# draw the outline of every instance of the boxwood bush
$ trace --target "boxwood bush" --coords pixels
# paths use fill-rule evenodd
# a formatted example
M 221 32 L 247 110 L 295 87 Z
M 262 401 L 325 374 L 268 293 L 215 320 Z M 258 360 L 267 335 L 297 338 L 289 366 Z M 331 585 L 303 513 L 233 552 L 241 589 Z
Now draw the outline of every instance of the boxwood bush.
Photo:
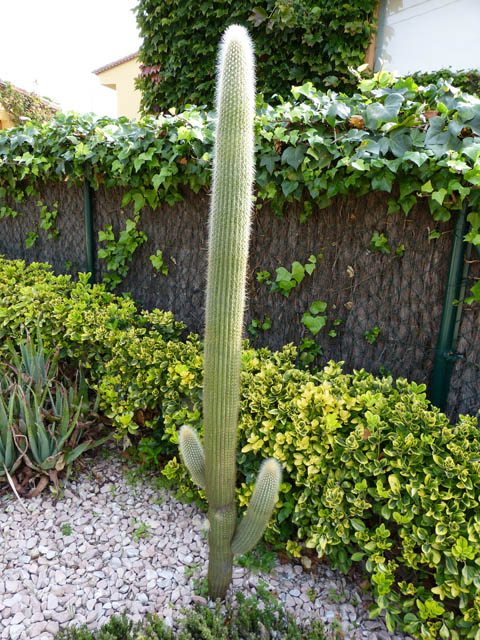
M 454 425 L 426 399 L 425 386 L 389 377 L 378 378 L 362 370 L 344 374 L 341 363 L 330 362 L 318 373 L 296 368 L 297 348 L 287 344 L 280 353 L 253 349 L 245 342 L 243 356 L 241 409 L 239 422 L 238 499 L 241 509 L 249 500 L 260 459 L 274 455 L 284 466 L 284 478 L 276 512 L 266 533 L 267 541 L 298 556 L 304 546 L 312 548 L 345 572 L 355 562 L 362 562 L 372 581 L 376 603 L 371 615 L 385 614 L 389 629 L 401 629 L 418 638 L 480 638 L 480 447 L 477 418 L 463 415 Z M 77 283 L 64 276 L 54 276 L 46 266 L 0 261 L 0 351 L 3 338 L 20 336 L 22 324 L 39 323 L 44 339 L 57 342 L 65 357 L 82 359 L 90 363 L 90 385 L 98 390 L 102 410 L 110 417 L 119 437 L 125 434 L 143 435 L 142 450 L 170 457 L 162 473 L 194 492 L 176 454 L 177 428 L 187 422 L 201 429 L 202 349 L 197 335 L 180 340 L 181 326 L 170 314 L 158 311 L 151 314 L 138 312 L 131 301 L 108 294 L 103 287 L 89 286 L 82 275 Z

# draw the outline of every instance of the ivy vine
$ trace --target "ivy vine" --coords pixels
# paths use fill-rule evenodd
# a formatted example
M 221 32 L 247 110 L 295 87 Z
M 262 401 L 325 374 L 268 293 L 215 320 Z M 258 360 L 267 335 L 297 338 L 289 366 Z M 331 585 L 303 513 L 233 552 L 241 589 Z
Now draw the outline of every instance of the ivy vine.
M 4 82 L 0 81 L 0 102 L 11 117 L 13 121 L 17 125 L 21 123 L 22 118 L 27 118 L 33 122 L 44 122 L 52 118 L 57 111 L 55 105 L 49 100 L 41 97 L 35 94 L 24 91 L 15 87 L 9 82 Z
M 141 65 L 137 88 L 142 92 L 142 106 L 145 113 L 153 113 L 175 106 L 190 104 L 213 105 L 216 56 L 218 36 L 230 23 L 242 24 L 250 29 L 255 42 L 258 83 L 268 100 L 274 95 L 288 96 L 292 85 L 300 84 L 306 77 L 319 87 L 354 88 L 355 82 L 348 70 L 349 66 L 357 67 L 365 61 L 365 54 L 375 30 L 378 0 L 352 0 L 345 2 L 333 0 L 266 0 L 261 3 L 250 0 L 197 2 L 140 0 L 135 8 L 138 28 L 143 41 L 139 53 Z
M 291 101 L 272 106 L 258 99 L 256 124 L 257 169 L 256 204 L 258 211 L 266 204 L 280 217 L 287 202 L 300 201 L 303 205 L 302 220 L 332 203 L 334 198 L 383 191 L 389 194 L 388 212 L 402 210 L 406 216 L 420 199 L 427 201 L 434 221 L 446 221 L 467 203 L 470 228 L 464 240 L 480 247 L 480 98 L 463 93 L 443 81 L 419 89 L 412 78 L 397 78 L 388 72 L 381 72 L 370 78 L 358 77 L 358 91 L 352 96 L 318 91 L 309 83 L 293 88 Z M 90 115 L 58 114 L 49 122 L 0 131 L 0 215 L 16 215 L 14 201 L 21 203 L 29 197 L 38 197 L 38 186 L 42 181 L 57 180 L 81 184 L 86 176 L 95 190 L 100 186 L 126 188 L 122 206 L 131 206 L 136 217 L 145 205 L 156 209 L 162 201 L 173 204 L 184 199 L 185 186 L 197 193 L 210 187 L 215 114 L 190 107 L 181 113 L 167 113 L 135 122 L 125 119 L 94 118 Z M 468 300 L 480 300 L 480 286 L 475 285 Z
M 135 250 L 147 240 L 147 233 L 137 230 L 137 226 L 139 219 L 138 215 L 131 219 L 126 220 L 125 228 L 120 233 L 116 240 L 112 225 L 107 225 L 104 231 L 99 231 L 98 236 L 99 242 L 105 244 L 98 252 L 98 258 L 106 261 L 106 266 L 107 270 L 103 277 L 103 281 L 111 290 L 120 284 L 128 272 L 131 261 Z

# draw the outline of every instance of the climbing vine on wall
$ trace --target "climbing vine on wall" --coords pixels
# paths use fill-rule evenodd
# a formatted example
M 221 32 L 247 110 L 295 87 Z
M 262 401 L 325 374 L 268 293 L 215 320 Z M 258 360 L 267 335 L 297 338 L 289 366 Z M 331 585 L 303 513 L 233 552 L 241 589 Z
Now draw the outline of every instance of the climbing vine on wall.
M 450 82 L 453 86 L 458 88 L 467 93 L 478 95 L 480 94 L 480 70 L 476 69 L 460 70 L 454 71 L 448 68 L 444 68 L 430 72 L 417 72 L 411 75 L 417 84 L 428 85 L 443 80 Z
M 8 82 L 4 82 L 0 81 L 0 102 L 11 117 L 15 124 L 20 124 L 22 118 L 28 118 L 33 122 L 44 122 L 52 118 L 57 111 L 57 108 L 50 101 L 35 94 L 18 89 Z
M 276 93 L 288 98 L 291 85 L 301 84 L 307 79 L 319 87 L 351 88 L 356 84 L 348 71 L 349 66 L 357 67 L 365 61 L 365 54 L 375 29 L 378 0 L 351 0 L 347 3 L 334 0 L 270 0 L 260 3 L 250 0 L 229 1 L 217 0 L 195 2 L 152 0 L 140 0 L 136 8 L 137 24 L 143 41 L 139 54 L 141 70 L 138 86 L 142 93 L 142 106 L 146 114 L 184 104 L 213 105 L 215 77 L 215 59 L 218 36 L 228 24 L 238 23 L 249 27 L 255 43 L 258 85 L 269 100 Z
M 441 82 L 419 89 L 411 78 L 398 79 L 383 71 L 372 78 L 359 79 L 358 89 L 352 96 L 318 91 L 309 83 L 294 88 L 291 101 L 270 105 L 259 100 L 256 119 L 257 171 L 256 200 L 259 211 L 266 203 L 280 217 L 286 202 L 298 201 L 304 204 L 300 219 L 305 220 L 315 211 L 329 205 L 335 197 L 385 191 L 390 194 L 388 212 L 400 210 L 407 215 L 419 199 L 427 200 L 434 221 L 446 221 L 467 203 L 470 226 L 466 240 L 480 247 L 480 100 Z M 196 192 L 209 188 L 215 115 L 192 107 L 179 114 L 169 113 L 135 122 L 59 113 L 50 123 L 26 126 L 0 132 L 0 216 L 16 215 L 15 205 L 36 194 L 38 181 L 53 180 L 81 183 L 86 175 L 95 190 L 100 185 L 127 189 L 121 206 L 131 208 L 135 217 L 146 205 L 156 209 L 162 201 L 171 204 L 182 200 L 185 186 Z M 374 246 L 388 248 L 379 234 Z M 401 258 L 401 247 L 391 247 L 392 253 Z M 141 232 L 141 214 L 137 228 Z

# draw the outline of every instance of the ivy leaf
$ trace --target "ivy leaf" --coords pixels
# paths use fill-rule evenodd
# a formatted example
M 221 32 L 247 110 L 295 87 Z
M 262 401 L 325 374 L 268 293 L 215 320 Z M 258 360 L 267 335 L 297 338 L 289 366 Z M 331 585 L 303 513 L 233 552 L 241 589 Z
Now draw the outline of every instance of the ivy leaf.
M 441 205 L 442 205 L 444 200 L 447 193 L 447 189 L 442 188 L 437 191 L 434 191 L 431 195 L 432 198 Z
M 280 159 L 277 153 L 272 153 L 270 154 L 263 154 L 260 158 L 260 166 L 265 166 L 270 174 L 272 174 L 274 170 L 276 162 Z
M 422 166 L 428 159 L 428 155 L 426 153 L 417 151 L 408 151 L 404 154 L 403 159 L 412 161 L 418 167 Z
M 471 294 L 472 292 L 473 296 L 466 299 L 465 301 L 467 304 L 471 304 L 476 301 L 480 301 L 480 281 L 478 281 L 471 289 Z
M 372 177 L 372 188 L 375 190 L 380 190 L 388 192 L 391 192 L 392 186 L 395 178 L 393 174 L 389 172 L 382 172 Z
M 375 102 L 367 105 L 365 114 L 366 118 L 366 124 L 368 128 L 376 130 L 381 123 L 391 122 L 395 122 L 404 99 L 402 95 L 398 93 L 392 93 L 387 96 L 385 103 Z
M 327 303 L 322 301 L 314 301 L 310 307 L 310 313 L 314 315 L 319 314 L 317 313 L 322 313 L 325 311 L 327 307 Z
M 292 263 L 292 276 L 296 281 L 299 285 L 302 282 L 305 276 L 305 271 L 304 267 L 298 262 L 296 261 Z
M 248 21 L 254 22 L 253 23 L 256 28 L 261 24 L 268 19 L 268 15 L 266 11 L 263 7 L 253 7 L 252 14 L 248 17 Z
M 292 274 L 284 267 L 280 267 L 276 269 L 277 278 L 276 276 L 276 281 L 290 281 L 292 278 Z
M 389 142 L 392 153 L 398 158 L 402 158 L 406 152 L 411 150 L 412 143 L 411 138 L 409 134 L 400 130 L 394 132 L 391 136 Z
M 299 183 L 295 181 L 286 180 L 282 182 L 282 191 L 286 198 L 289 194 L 295 191 L 298 186 Z
M 155 174 L 152 178 L 152 184 L 155 190 L 157 190 L 164 181 L 164 176 L 159 173 L 160 174 Z
M 145 203 L 145 198 L 142 193 L 138 192 L 134 192 L 136 193 L 133 193 L 132 198 L 134 202 L 134 213 L 137 213 L 144 207 Z
M 283 163 L 285 163 L 297 169 L 303 161 L 307 148 L 305 145 L 299 145 L 295 147 L 288 146 L 283 152 L 281 159 Z
M 31 248 L 35 243 L 38 238 L 38 234 L 34 232 L 29 232 L 25 242 L 26 248 Z
M 325 326 L 327 321 L 326 316 L 313 316 L 309 313 L 305 313 L 302 318 L 301 321 L 310 331 L 314 336 L 317 335 L 320 330 Z

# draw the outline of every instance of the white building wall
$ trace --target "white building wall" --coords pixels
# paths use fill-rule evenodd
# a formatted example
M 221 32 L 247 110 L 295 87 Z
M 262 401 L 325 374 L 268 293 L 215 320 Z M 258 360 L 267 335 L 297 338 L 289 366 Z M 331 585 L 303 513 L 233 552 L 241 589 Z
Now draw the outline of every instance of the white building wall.
M 450 66 L 454 70 L 480 68 L 480 0 L 382 0 L 377 40 L 375 70 L 379 70 L 382 65 L 385 70 L 396 71 L 403 75 L 414 71 L 431 71 Z

